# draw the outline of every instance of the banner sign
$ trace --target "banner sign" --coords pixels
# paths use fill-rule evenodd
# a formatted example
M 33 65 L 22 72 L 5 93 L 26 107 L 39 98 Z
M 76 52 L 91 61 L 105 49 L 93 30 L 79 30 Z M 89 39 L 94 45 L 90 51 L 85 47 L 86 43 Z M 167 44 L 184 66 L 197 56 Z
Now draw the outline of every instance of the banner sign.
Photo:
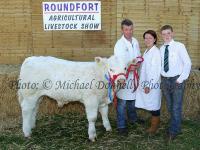
M 43 24 L 44 30 L 101 30 L 101 2 L 99 1 L 71 1 L 69 2 L 44 2 L 42 3 L 43 11 Z

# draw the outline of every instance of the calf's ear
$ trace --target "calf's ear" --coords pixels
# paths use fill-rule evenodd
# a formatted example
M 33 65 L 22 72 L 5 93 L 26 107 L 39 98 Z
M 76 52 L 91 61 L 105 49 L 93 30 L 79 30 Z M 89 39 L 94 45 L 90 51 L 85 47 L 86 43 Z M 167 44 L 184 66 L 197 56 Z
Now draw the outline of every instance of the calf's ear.
M 102 60 L 102 58 L 100 57 L 95 57 L 95 61 L 96 63 L 100 63 Z
M 95 61 L 98 65 L 105 66 L 107 63 L 107 59 L 105 58 L 99 57 L 95 57 Z

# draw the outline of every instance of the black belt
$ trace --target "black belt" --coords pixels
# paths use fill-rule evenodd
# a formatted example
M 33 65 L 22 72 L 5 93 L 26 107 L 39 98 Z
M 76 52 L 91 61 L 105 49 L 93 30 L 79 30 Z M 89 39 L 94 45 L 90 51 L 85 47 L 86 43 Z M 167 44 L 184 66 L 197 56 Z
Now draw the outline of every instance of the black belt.
M 161 75 L 161 78 L 168 79 L 178 78 L 180 75 L 179 75 L 172 77 L 165 77 Z

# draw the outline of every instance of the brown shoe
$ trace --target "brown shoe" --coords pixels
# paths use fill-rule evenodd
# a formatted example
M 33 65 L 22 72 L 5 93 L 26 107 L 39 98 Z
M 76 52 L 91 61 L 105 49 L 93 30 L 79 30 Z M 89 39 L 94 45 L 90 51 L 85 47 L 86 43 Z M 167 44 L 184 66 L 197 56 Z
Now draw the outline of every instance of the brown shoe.
M 155 134 L 158 129 L 160 122 L 160 117 L 156 116 L 152 116 L 151 120 L 151 124 L 150 128 L 145 131 L 149 134 Z

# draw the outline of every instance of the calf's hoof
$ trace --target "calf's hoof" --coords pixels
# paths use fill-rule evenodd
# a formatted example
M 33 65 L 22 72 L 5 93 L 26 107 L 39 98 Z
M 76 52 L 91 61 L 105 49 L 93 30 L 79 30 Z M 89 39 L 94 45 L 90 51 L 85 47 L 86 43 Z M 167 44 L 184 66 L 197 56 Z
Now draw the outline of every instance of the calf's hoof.
M 108 128 L 106 128 L 107 133 L 108 132 L 111 132 L 112 130 L 112 128 L 110 127 Z

